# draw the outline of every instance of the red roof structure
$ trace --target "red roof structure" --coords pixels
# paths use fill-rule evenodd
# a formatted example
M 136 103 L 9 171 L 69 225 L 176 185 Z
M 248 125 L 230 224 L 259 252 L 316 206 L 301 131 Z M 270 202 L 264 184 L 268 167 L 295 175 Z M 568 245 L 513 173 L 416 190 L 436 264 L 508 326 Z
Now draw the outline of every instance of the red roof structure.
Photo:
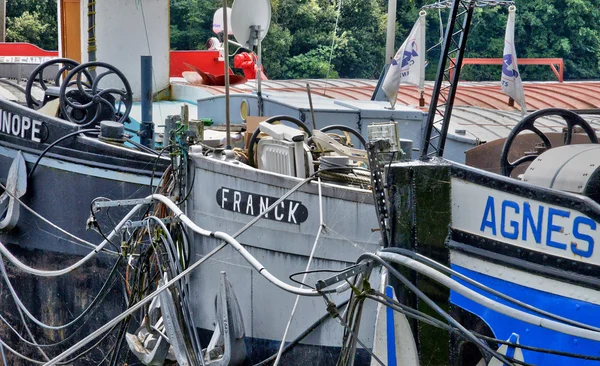
M 600 109 L 600 81 L 579 81 L 575 82 L 524 82 L 524 88 L 528 110 L 535 110 L 553 107 L 575 110 L 589 110 Z M 310 84 L 312 94 L 337 99 L 364 100 L 370 100 L 377 84 L 377 80 L 351 79 L 301 79 L 297 80 L 274 80 L 264 81 L 262 85 L 264 92 L 271 91 L 306 93 L 306 84 Z M 502 93 L 499 82 L 460 82 L 455 99 L 455 106 L 471 106 L 497 110 L 512 111 L 519 111 L 518 106 L 509 106 L 509 96 Z M 414 107 L 419 105 L 420 94 L 413 85 L 401 85 L 398 94 L 397 103 Z M 255 88 L 256 81 L 250 81 L 243 85 L 237 85 L 231 88 L 231 93 L 245 93 Z M 424 97 L 426 105 L 422 108 L 427 109 L 433 87 L 433 82 L 427 82 L 425 86 Z M 224 87 L 218 87 L 198 86 L 206 89 L 211 94 L 215 95 L 224 94 Z

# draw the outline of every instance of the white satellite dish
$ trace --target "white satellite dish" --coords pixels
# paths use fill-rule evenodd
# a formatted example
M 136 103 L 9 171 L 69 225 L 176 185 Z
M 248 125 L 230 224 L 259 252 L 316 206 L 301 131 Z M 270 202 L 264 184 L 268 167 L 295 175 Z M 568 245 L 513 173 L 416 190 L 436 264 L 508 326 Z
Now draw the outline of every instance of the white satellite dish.
M 251 27 L 254 26 L 256 30 L 260 26 L 260 31 L 258 39 L 260 42 L 266 35 L 270 26 L 271 16 L 271 5 L 269 0 L 235 0 L 232 6 L 231 19 L 231 26 L 234 36 L 239 43 L 251 49 L 256 45 L 249 43 L 251 35 Z
M 219 34 L 219 33 L 223 32 L 223 8 L 221 7 L 215 11 L 213 18 L 213 24 L 212 29 L 215 34 Z M 227 8 L 229 29 L 228 30 L 228 34 L 231 35 L 233 34 L 233 31 L 231 27 L 231 13 L 232 9 L 231 8 Z

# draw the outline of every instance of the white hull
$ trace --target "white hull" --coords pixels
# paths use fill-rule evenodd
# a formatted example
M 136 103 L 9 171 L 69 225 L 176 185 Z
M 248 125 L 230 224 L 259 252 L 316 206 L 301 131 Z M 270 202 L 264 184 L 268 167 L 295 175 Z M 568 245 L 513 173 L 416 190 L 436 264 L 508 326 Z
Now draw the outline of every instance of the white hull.
M 220 272 L 225 271 L 234 288 L 243 316 L 247 339 L 256 339 L 280 342 L 293 307 L 296 296 L 275 287 L 254 270 L 233 248 L 227 247 L 200 267 L 191 277 L 192 305 L 196 326 L 203 329 L 213 329 L 215 318 L 215 300 Z M 252 211 L 247 202 L 231 203 L 234 198 L 240 199 L 241 195 L 233 196 L 235 191 L 251 193 L 255 202 L 260 195 L 278 198 L 302 180 L 200 156 L 192 156 L 190 175 L 196 174 L 194 187 L 187 206 L 187 215 L 196 223 L 206 229 L 234 234 L 255 216 L 244 214 Z M 287 199 L 299 202 L 307 208 L 307 216 L 302 224 L 298 208 L 290 215 L 289 209 L 270 213 L 271 219 L 262 219 L 237 238 L 271 273 L 289 283 L 294 284 L 287 278 L 290 274 L 305 270 L 320 225 L 318 185 L 315 181 L 299 189 Z M 353 263 L 363 252 L 375 252 L 379 246 L 379 233 L 370 230 L 378 227 L 371 191 L 329 184 L 322 184 L 322 200 L 324 229 L 319 240 L 310 269 L 342 269 Z M 322 297 L 301 298 L 286 340 L 291 341 L 327 312 Z M 328 320 L 301 343 L 319 346 L 337 347 L 341 345 L 343 327 L 332 320 Z M 359 337 L 367 346 L 372 346 L 376 304 L 365 302 Z M 215 238 L 193 236 L 191 253 L 193 262 L 219 244 Z M 317 280 L 331 277 L 331 272 L 308 275 L 306 283 L 313 287 Z M 333 296 L 336 303 L 347 300 L 349 293 Z M 372 280 L 378 283 L 378 276 L 373 275 Z M 282 221 L 273 220 L 275 213 Z M 302 281 L 302 274 L 295 278 Z M 225 204 L 231 204 L 227 210 Z

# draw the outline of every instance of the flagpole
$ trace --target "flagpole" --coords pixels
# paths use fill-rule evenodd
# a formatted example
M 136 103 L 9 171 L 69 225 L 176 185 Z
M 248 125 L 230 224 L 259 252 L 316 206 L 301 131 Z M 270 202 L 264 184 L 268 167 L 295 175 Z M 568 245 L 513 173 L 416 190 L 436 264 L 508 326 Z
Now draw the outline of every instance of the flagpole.
M 227 0 L 223 0 L 223 22 L 224 38 L 223 36 L 224 44 L 224 70 L 225 92 L 225 111 L 226 133 L 226 149 L 232 149 L 231 138 L 230 113 L 230 89 L 229 71 L 228 28 L 228 21 Z
M 386 47 L 385 64 L 389 65 L 394 57 L 395 45 L 395 33 L 396 11 L 396 4 L 397 0 L 388 0 L 388 17 L 387 30 Z

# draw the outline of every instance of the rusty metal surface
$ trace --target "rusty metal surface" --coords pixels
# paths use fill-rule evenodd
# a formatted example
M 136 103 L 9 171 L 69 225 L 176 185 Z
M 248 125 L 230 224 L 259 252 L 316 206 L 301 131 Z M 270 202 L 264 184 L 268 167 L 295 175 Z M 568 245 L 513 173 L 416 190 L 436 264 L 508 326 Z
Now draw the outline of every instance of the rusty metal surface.
M 570 82 L 524 82 L 524 88 L 528 110 L 535 110 L 553 107 L 569 109 L 587 110 L 600 109 L 600 81 L 586 81 Z M 314 95 L 326 96 L 335 99 L 370 100 L 378 80 L 352 79 L 332 79 L 328 80 L 310 79 L 299 79 L 297 80 L 272 80 L 264 81 L 262 85 L 265 91 L 273 91 L 306 93 L 306 84 L 309 84 Z M 502 93 L 499 82 L 461 82 L 457 90 L 455 106 L 470 106 L 508 111 L 518 111 L 518 107 L 508 105 L 508 96 Z M 397 102 L 404 105 L 413 106 L 418 106 L 420 95 L 414 86 L 401 85 L 398 95 Z M 237 92 L 248 92 L 255 89 L 255 81 L 250 81 L 245 84 L 238 85 L 231 89 Z M 213 95 L 219 95 L 224 94 L 224 87 L 217 87 L 197 86 L 206 89 Z M 426 104 L 431 97 L 433 82 L 426 82 L 424 96 Z M 427 103 L 423 109 L 428 108 Z
M 466 151 L 464 164 L 490 172 L 500 174 L 500 158 L 502 149 L 506 138 L 501 138 L 473 148 Z M 526 151 L 532 151 L 536 144 L 543 141 L 537 135 L 530 133 L 525 133 L 517 136 L 509 154 L 509 161 L 514 161 L 520 157 L 524 156 Z M 544 133 L 549 139 L 553 147 L 564 146 L 564 136 L 562 132 Z M 573 134 L 573 144 L 586 144 L 590 142 L 585 134 Z M 515 177 L 524 173 L 529 164 L 525 163 L 515 169 L 511 176 Z

